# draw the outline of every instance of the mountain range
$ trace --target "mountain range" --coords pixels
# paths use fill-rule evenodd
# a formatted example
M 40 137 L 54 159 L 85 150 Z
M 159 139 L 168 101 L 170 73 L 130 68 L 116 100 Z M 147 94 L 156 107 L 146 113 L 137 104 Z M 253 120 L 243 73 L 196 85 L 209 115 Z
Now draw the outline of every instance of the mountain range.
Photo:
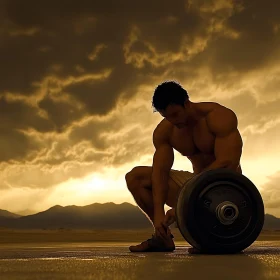
M 39 212 L 35 214 L 23 216 L 4 210 L 0 210 L 0 228 L 23 229 L 57 229 L 61 228 L 74 229 L 138 229 L 151 228 L 151 224 L 143 212 L 138 207 L 128 203 L 115 204 L 115 203 L 110 202 L 105 204 L 97 203 L 85 206 L 64 206 L 57 205 L 50 208 L 45 211 Z M 266 214 L 265 217 L 264 229 L 269 230 L 280 230 L 280 219 L 270 214 Z

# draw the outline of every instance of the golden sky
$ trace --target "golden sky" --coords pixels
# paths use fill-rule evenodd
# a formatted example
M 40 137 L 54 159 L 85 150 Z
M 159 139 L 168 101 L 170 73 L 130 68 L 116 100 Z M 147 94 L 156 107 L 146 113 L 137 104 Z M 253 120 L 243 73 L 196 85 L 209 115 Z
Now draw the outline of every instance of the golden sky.
M 214 101 L 232 109 L 237 115 L 244 146 L 241 161 L 243 173 L 255 183 L 263 196 L 266 212 L 280 217 L 280 168 L 278 164 L 280 152 L 280 2 L 276 0 L 261 1 L 197 0 L 155 1 L 141 0 L 99 1 L 79 0 L 65 3 L 61 1 L 9 0 L 0 0 L 0 127 L 0 208 L 15 212 L 29 209 L 35 212 L 44 210 L 56 204 L 65 205 L 85 205 L 97 202 L 135 202 L 126 187 L 124 175 L 136 165 L 151 165 L 154 149 L 152 142 L 152 131 L 162 118 L 158 113 L 153 113 L 151 101 L 155 87 L 166 80 L 177 80 L 188 92 L 192 102 Z M 175 153 L 174 169 L 192 170 L 190 162 L 179 154 Z

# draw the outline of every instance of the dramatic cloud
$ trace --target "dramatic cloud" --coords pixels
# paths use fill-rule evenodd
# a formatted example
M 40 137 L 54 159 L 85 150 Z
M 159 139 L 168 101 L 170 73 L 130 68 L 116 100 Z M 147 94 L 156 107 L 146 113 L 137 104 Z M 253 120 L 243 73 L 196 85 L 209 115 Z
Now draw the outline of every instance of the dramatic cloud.
M 278 172 L 275 164 L 278 147 L 280 116 L 278 108 L 280 104 L 279 80 L 280 42 L 280 2 L 275 0 L 263 1 L 190 0 L 180 1 L 133 1 L 124 0 L 116 2 L 107 0 L 97 3 L 87 0 L 65 4 L 56 1 L 14 0 L 0 0 L 0 59 L 1 63 L 0 104 L 0 145 L 0 189 L 5 199 L 0 202 L 6 204 L 15 190 L 28 190 L 30 197 L 39 192 L 44 196 L 60 184 L 66 184 L 70 179 L 81 180 L 91 174 L 103 174 L 108 167 L 123 173 L 137 163 L 150 165 L 154 149 L 152 143 L 152 131 L 162 118 L 152 112 L 151 101 L 154 88 L 164 80 L 177 80 L 188 90 L 192 102 L 215 101 L 234 110 L 239 118 L 239 128 L 244 139 L 243 170 L 258 181 L 264 182 L 266 177 Z M 253 170 L 251 166 L 256 163 L 256 157 L 272 160 L 271 168 L 259 177 L 260 172 Z M 190 163 L 177 156 L 183 170 Z M 268 192 L 274 188 L 271 183 L 262 188 Z M 268 203 L 272 202 L 270 196 L 264 196 Z M 122 179 L 125 174 L 118 174 Z M 118 184 L 125 184 L 124 180 Z M 27 205 L 25 200 L 23 208 Z
M 268 177 L 268 182 L 263 186 L 262 191 L 263 201 L 264 199 L 265 205 L 266 213 L 275 213 L 279 218 L 280 214 L 280 211 L 279 207 L 280 203 L 280 192 L 279 185 L 280 175 L 280 171 L 278 171 L 278 172 Z

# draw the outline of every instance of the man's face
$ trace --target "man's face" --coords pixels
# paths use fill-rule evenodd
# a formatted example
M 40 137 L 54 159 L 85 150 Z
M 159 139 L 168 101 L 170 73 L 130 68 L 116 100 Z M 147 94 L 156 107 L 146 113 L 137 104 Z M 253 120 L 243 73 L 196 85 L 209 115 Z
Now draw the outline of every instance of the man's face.
M 176 104 L 171 104 L 173 105 L 168 105 L 168 107 L 163 111 L 158 112 L 171 123 L 178 128 L 182 128 L 186 126 L 187 124 L 188 115 L 186 109 L 186 108 Z

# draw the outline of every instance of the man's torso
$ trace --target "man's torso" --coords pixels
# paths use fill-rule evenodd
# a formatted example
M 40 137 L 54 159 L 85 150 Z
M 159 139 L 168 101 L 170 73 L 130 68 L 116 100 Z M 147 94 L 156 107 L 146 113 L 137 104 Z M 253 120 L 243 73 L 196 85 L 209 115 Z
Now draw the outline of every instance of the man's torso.
M 196 124 L 193 126 L 186 127 L 182 129 L 178 129 L 165 119 L 158 125 L 163 126 L 162 133 L 167 133 L 167 137 L 170 145 L 177 151 L 181 154 L 189 159 L 193 165 L 194 173 L 199 173 L 210 164 L 215 161 L 214 149 L 215 141 L 215 137 L 210 131 L 207 125 L 207 115 L 218 106 L 222 106 L 216 103 L 206 102 L 196 103 L 196 107 L 200 114 L 200 117 Z M 241 173 L 241 167 L 239 167 L 237 171 Z

